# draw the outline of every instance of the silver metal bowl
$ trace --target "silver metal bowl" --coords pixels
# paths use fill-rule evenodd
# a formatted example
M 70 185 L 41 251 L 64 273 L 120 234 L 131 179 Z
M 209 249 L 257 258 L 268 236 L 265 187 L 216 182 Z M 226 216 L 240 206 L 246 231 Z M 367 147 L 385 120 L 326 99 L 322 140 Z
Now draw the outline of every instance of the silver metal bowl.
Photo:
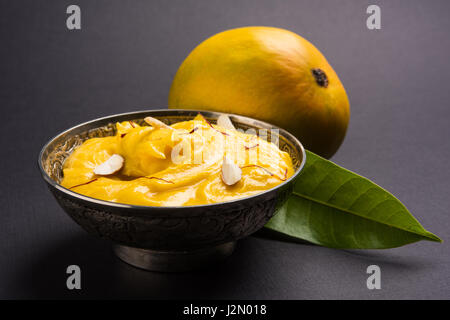
M 114 115 L 94 120 L 78 125 L 59 134 L 48 142 L 41 150 L 38 161 L 40 171 L 50 190 L 60 205 L 73 220 L 91 234 L 110 240 L 114 243 L 114 250 L 118 257 L 131 265 L 148 270 L 172 272 L 189 270 L 205 266 L 221 260 L 232 253 L 237 240 L 247 236 L 262 228 L 291 194 L 294 180 L 302 169 L 306 159 L 304 148 L 298 140 L 288 132 L 261 121 L 233 114 L 228 114 L 235 126 L 242 129 L 267 129 L 270 137 L 270 129 L 279 129 L 279 147 L 290 154 L 295 170 L 294 175 L 276 187 L 252 196 L 236 200 L 213 204 L 192 206 L 160 207 L 129 205 L 100 200 L 85 196 L 63 187 L 59 184 L 63 176 L 62 166 L 65 160 L 77 146 L 89 138 L 115 135 L 115 122 L 132 120 L 142 124 L 145 116 L 152 116 L 170 125 L 177 122 L 191 120 L 199 113 L 214 124 L 220 113 L 194 110 L 148 110 Z

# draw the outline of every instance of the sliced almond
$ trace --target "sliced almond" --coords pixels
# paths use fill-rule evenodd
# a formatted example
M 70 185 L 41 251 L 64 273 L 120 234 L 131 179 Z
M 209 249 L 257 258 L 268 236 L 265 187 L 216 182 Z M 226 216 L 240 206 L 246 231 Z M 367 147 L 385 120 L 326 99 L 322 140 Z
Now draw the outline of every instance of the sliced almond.
M 217 121 L 217 125 L 223 128 L 231 130 L 236 130 L 233 124 L 228 116 L 224 114 L 222 114 L 218 117 Z
M 97 175 L 109 175 L 114 173 L 118 171 L 122 168 L 124 162 L 124 158 L 121 156 L 117 154 L 113 154 L 110 158 L 101 164 L 96 167 L 93 172 Z
M 175 129 L 167 125 L 161 121 L 155 118 L 151 117 L 146 117 L 144 120 L 145 122 L 155 128 L 164 128 L 173 130 Z
M 231 186 L 240 181 L 242 174 L 242 169 L 231 160 L 225 156 L 223 160 L 222 167 L 222 179 L 224 183 Z

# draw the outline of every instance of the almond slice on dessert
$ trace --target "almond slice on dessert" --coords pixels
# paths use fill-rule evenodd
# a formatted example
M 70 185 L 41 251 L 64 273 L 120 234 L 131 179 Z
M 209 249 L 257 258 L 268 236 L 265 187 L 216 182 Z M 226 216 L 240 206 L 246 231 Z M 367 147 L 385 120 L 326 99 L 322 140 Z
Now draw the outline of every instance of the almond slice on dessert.
M 110 158 L 101 164 L 96 167 L 93 172 L 97 175 L 109 175 L 114 173 L 118 171 L 122 168 L 124 162 L 124 158 L 121 156 L 117 154 L 113 154 Z
M 242 171 L 240 167 L 237 165 L 231 160 L 225 156 L 223 159 L 222 168 L 222 179 L 225 184 L 230 186 L 235 184 L 239 181 L 240 181 L 242 175 Z
M 151 117 L 146 117 L 144 120 L 145 122 L 155 128 L 164 128 L 173 130 L 175 129 L 167 125 L 161 121 L 155 118 Z
M 217 121 L 217 125 L 223 128 L 231 130 L 236 130 L 233 124 L 228 116 L 224 114 L 222 114 L 218 117 Z

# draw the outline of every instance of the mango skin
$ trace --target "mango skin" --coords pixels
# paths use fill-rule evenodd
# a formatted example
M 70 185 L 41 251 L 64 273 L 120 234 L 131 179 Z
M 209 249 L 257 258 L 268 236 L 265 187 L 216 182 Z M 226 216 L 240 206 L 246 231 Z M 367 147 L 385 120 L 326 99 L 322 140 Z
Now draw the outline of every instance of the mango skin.
M 299 138 L 306 148 L 328 159 L 337 151 L 345 136 L 350 116 L 350 107 L 346 92 L 337 75 L 320 51 L 308 41 L 296 34 L 287 30 L 270 27 L 245 27 L 225 31 L 217 34 L 204 41 L 194 49 L 179 67 L 170 89 L 168 105 L 173 109 L 197 109 L 239 114 L 268 122 L 287 130 Z M 317 79 L 312 72 L 319 69 L 326 75 L 326 86 Z

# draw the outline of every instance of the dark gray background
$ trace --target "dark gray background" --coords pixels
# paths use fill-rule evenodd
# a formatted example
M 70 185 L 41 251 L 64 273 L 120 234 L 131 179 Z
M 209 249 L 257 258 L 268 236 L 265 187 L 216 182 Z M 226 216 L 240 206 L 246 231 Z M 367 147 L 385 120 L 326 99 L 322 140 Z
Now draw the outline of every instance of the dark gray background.
M 449 59 L 450 1 L 362 1 L 358 0 L 284 1 L 263 0 L 241 1 L 184 0 L 158 1 L 10 1 L 0 0 L 0 153 L 0 298 L 119 298 L 136 297 L 151 298 L 348 299 L 430 298 L 445 299 L 450 298 L 449 206 L 450 68 Z M 110 243 L 90 237 L 64 214 L 46 188 L 38 172 L 36 161 L 39 150 L 50 137 L 71 126 L 97 117 L 136 110 L 166 107 L 170 83 L 180 63 L 195 46 L 210 35 L 229 28 L 248 25 L 266 25 L 287 28 L 309 39 L 323 52 L 339 75 L 349 95 L 352 115 L 347 137 L 332 161 L 370 178 L 396 195 L 426 227 L 444 240 L 443 244 L 423 242 L 396 249 L 380 251 L 347 251 L 273 240 L 258 236 L 240 241 L 234 255 L 221 265 L 205 271 L 183 274 L 162 274 L 145 272 L 121 263 L 112 255 Z M 65 289 L 65 268 L 70 264 L 79 264 L 82 270 L 82 291 L 71 292 Z M 65 27 L 66 7 L 73 3 L 80 5 L 82 12 L 82 31 L 70 31 Z M 382 30 L 371 31 L 366 28 L 366 9 L 369 4 L 379 4 L 382 11 Z M 382 272 L 382 289 L 370 291 L 366 287 L 366 267 L 371 264 L 380 265 Z

